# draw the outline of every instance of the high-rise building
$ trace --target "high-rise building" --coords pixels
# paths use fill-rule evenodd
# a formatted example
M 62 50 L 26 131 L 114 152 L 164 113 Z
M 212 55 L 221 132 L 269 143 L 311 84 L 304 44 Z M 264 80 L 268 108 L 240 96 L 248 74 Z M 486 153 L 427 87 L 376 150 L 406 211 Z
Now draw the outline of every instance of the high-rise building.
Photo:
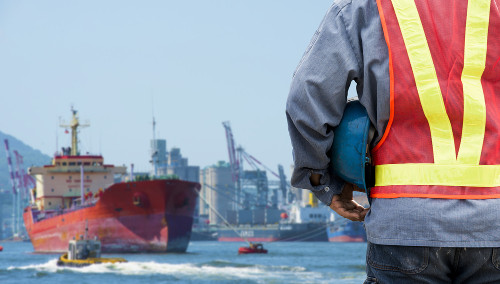
M 201 196 L 199 210 L 200 216 L 204 215 L 208 216 L 209 222 L 214 225 L 219 224 L 224 224 L 224 220 L 221 219 L 216 212 L 223 216 L 223 218 L 228 219 L 227 212 L 233 212 L 237 209 L 236 198 L 236 192 L 234 184 L 232 180 L 231 169 L 229 164 L 221 161 L 215 165 L 204 168 L 200 172 L 200 182 L 202 186 L 200 194 Z
M 188 166 L 188 159 L 183 157 L 180 152 L 180 148 L 172 148 L 167 154 L 167 175 L 177 175 L 180 179 L 195 182 L 199 182 L 199 178 L 200 170 L 199 166 Z
M 166 141 L 165 139 L 155 139 L 151 140 L 151 161 L 153 169 L 152 170 L 152 175 L 155 176 L 159 176 L 166 175 L 167 162 Z
M 187 158 L 182 157 L 180 148 L 172 148 L 168 153 L 166 140 L 162 139 L 153 139 L 151 142 L 151 162 L 153 167 L 151 175 L 158 177 L 172 175 L 174 175 L 183 180 L 195 182 L 199 182 L 199 173 L 200 171 L 199 166 L 189 166 Z

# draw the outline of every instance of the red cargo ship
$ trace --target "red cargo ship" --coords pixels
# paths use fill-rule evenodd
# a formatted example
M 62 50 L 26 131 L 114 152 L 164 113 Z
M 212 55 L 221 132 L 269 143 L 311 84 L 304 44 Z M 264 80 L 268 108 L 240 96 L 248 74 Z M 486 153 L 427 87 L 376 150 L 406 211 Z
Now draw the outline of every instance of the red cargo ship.
M 126 171 L 125 167 L 117 167 L 104 164 L 102 156 L 86 155 L 79 155 L 77 147 L 77 129 L 80 125 L 74 110 L 71 125 L 72 133 L 72 148 L 63 149 L 62 154 L 55 156 L 51 165 L 30 168 L 30 174 L 36 178 L 36 186 L 32 191 L 32 205 L 25 208 L 23 216 L 26 229 L 36 252 L 61 253 L 67 250 L 68 242 L 75 236 L 83 235 L 88 221 L 88 236 L 100 238 L 103 252 L 123 253 L 128 252 L 185 252 L 189 243 L 199 184 L 187 181 L 162 179 L 125 182 L 115 182 L 115 175 L 124 175 Z

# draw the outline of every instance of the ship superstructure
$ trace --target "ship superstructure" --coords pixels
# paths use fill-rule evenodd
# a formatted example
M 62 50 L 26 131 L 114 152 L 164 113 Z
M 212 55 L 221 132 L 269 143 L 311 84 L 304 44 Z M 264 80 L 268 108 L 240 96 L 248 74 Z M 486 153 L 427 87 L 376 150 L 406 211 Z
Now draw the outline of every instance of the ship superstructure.
M 93 201 L 93 197 L 97 195 L 115 182 L 115 175 L 126 175 L 126 167 L 116 167 L 112 165 L 106 165 L 102 156 L 98 155 L 80 155 L 78 144 L 78 132 L 79 128 L 89 126 L 88 124 L 80 124 L 76 109 L 72 109 L 72 119 L 70 124 L 61 124 L 62 127 L 71 128 L 71 147 L 63 147 L 61 151 L 54 156 L 51 165 L 47 165 L 40 167 L 33 167 L 29 168 L 29 174 L 34 177 L 36 181 L 36 185 L 33 191 L 33 195 L 36 207 L 40 210 L 57 210 L 71 207 L 74 205 L 81 205 Z
M 41 167 L 33 167 L 29 169 L 29 173 L 36 178 L 36 186 L 34 192 L 35 203 L 37 208 L 41 210 L 53 210 L 69 208 L 74 205 L 81 205 L 93 201 L 94 197 L 114 183 L 115 175 L 126 175 L 126 167 L 116 167 L 112 165 L 106 165 L 102 156 L 97 156 L 85 155 L 81 156 L 65 155 L 59 155 L 54 157 L 52 164 Z

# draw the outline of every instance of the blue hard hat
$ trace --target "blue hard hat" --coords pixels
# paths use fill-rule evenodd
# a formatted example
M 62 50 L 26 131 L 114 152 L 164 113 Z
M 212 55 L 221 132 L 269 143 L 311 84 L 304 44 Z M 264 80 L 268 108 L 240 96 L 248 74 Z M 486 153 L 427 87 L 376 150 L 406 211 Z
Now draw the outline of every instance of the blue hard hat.
M 369 144 L 373 135 L 374 129 L 371 125 L 368 115 L 365 109 L 358 100 L 352 100 L 347 103 L 341 122 L 334 130 L 334 138 L 331 150 L 331 169 L 333 173 L 345 181 L 356 185 L 361 188 L 366 190 L 374 185 L 373 170 L 371 164 L 369 152 Z

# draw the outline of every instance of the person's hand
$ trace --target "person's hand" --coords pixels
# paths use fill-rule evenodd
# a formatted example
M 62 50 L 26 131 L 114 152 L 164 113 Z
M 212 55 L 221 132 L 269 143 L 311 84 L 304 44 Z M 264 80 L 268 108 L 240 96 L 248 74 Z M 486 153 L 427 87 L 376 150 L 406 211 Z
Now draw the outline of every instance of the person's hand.
M 330 208 L 343 217 L 348 219 L 352 221 L 363 221 L 369 209 L 362 206 L 353 200 L 353 191 L 365 192 L 364 190 L 350 183 L 346 183 L 343 189 L 341 194 L 333 196 Z

